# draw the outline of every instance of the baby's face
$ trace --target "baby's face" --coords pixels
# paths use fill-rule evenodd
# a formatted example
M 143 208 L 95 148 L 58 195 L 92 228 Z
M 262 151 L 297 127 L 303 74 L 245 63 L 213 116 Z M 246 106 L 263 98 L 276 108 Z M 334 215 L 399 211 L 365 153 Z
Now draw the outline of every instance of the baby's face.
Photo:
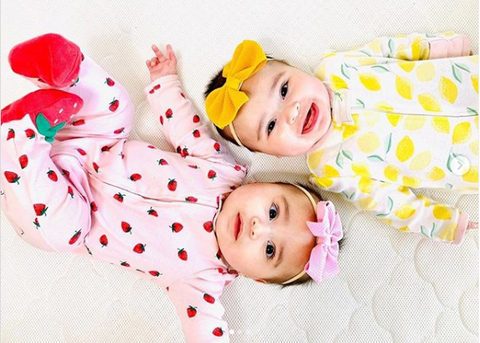
M 329 94 L 324 84 L 314 76 L 278 61 L 270 61 L 259 71 L 244 82 L 241 88 L 249 97 L 249 101 L 242 106 L 233 122 L 234 128 L 242 144 L 252 150 L 278 156 L 297 156 L 307 153 L 314 145 L 320 146 L 331 126 L 331 110 Z M 231 136 L 228 127 L 224 130 Z
M 268 183 L 256 183 L 241 186 L 229 195 L 225 201 L 217 219 L 215 231 L 221 252 L 223 256 L 233 269 L 239 273 L 256 280 L 266 280 L 272 282 L 282 282 L 296 275 L 305 267 L 315 243 L 315 238 L 306 225 L 306 221 L 315 221 L 316 216 L 311 203 L 305 194 L 293 186 Z

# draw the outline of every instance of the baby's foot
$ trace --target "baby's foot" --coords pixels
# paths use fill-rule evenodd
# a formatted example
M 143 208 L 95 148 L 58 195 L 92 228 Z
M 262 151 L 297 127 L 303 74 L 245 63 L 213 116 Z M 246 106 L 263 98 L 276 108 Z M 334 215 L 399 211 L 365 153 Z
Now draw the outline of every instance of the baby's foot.
M 41 135 L 45 136 L 45 140 L 52 143 L 55 135 L 66 123 L 70 121 L 73 116 L 79 112 L 83 105 L 83 100 L 76 95 L 59 90 L 49 89 L 43 89 L 30 93 L 1 110 L 1 124 L 7 123 L 14 120 L 21 120 L 25 115 L 29 115 L 32 121 Z
M 83 56 L 78 46 L 72 42 L 57 34 L 50 33 L 28 40 L 13 47 L 9 55 L 9 60 L 12 70 L 16 73 L 29 78 L 34 78 L 55 88 L 59 88 L 69 86 L 75 83 L 78 77 L 80 66 Z

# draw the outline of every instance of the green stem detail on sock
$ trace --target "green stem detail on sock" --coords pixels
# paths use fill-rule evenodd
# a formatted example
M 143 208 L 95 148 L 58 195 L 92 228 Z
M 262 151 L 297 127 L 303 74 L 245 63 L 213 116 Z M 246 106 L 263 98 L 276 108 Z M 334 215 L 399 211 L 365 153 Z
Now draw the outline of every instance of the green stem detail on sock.
M 55 126 L 51 126 L 47 119 L 45 117 L 42 113 L 38 113 L 37 117 L 36 118 L 36 123 L 35 123 L 38 131 L 41 135 L 45 136 L 45 140 L 50 143 L 54 141 L 54 138 L 58 131 L 62 129 L 65 126 L 66 122 L 62 122 L 58 124 Z

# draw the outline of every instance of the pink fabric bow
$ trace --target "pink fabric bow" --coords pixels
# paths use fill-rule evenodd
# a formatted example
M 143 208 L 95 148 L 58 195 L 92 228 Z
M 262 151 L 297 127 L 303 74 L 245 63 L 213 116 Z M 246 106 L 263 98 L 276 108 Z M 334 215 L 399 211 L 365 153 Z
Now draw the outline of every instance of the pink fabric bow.
M 314 281 L 318 283 L 325 279 L 335 276 L 338 272 L 338 255 L 339 247 L 338 242 L 343 236 L 341 220 L 332 203 L 328 201 L 322 201 L 317 203 L 317 222 L 306 222 L 313 235 L 317 237 L 316 244 L 311 253 L 309 262 L 305 265 L 305 271 Z

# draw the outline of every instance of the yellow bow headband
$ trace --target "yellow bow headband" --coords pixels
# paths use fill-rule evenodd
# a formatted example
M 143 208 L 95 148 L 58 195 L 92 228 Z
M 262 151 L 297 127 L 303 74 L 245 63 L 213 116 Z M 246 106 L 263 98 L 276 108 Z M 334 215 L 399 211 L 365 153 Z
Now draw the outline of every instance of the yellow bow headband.
M 246 40 L 239 44 L 236 48 L 231 61 L 226 64 L 221 75 L 226 79 L 225 85 L 211 92 L 206 99 L 206 111 L 209 118 L 215 125 L 221 129 L 233 122 L 241 106 L 249 100 L 248 96 L 240 90 L 242 83 L 257 72 L 265 65 L 267 58 L 262 48 L 256 41 Z

